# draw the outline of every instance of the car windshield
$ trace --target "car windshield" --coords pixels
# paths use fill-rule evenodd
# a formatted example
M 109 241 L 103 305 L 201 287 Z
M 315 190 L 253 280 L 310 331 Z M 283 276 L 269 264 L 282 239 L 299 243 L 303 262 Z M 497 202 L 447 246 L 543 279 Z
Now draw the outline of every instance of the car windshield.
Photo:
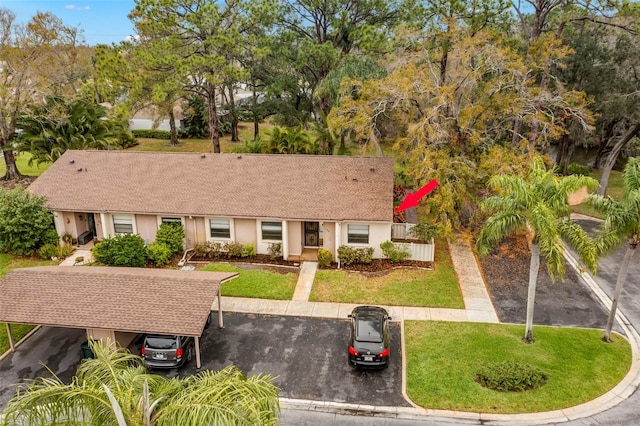
M 145 343 L 145 348 L 160 349 L 177 349 L 177 336 L 147 336 Z
M 356 340 L 366 342 L 382 342 L 382 322 L 380 317 L 368 316 L 359 316 L 356 321 Z

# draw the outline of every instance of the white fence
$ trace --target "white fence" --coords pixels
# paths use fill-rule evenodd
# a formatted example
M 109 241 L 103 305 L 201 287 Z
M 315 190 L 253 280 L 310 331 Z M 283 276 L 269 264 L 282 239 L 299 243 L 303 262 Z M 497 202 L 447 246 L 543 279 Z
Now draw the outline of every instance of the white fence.
M 433 262 L 435 257 L 435 247 L 433 239 L 430 244 L 426 244 L 407 242 L 408 243 L 400 242 L 394 242 L 394 245 L 399 246 L 406 246 L 411 253 L 410 260 L 427 261 Z M 391 234 L 392 240 L 407 240 L 408 232 L 415 224 L 395 223 L 392 226 L 392 232 Z

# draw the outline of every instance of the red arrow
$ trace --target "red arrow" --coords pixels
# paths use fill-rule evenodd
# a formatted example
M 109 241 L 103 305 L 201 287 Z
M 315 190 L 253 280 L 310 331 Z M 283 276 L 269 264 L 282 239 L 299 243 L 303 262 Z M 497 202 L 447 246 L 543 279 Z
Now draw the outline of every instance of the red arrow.
M 436 179 L 432 180 L 417 191 L 416 192 L 407 194 L 403 201 L 401 203 L 396 209 L 395 211 L 398 212 L 417 206 L 419 200 L 428 194 L 432 191 L 439 185 Z

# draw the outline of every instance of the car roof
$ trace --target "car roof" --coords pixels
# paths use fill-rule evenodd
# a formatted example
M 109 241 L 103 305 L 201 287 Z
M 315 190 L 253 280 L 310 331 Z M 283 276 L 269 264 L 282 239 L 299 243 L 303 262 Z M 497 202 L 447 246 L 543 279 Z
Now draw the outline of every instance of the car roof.
M 355 308 L 352 313 L 354 315 L 359 316 L 374 315 L 372 316 L 388 315 L 386 309 L 376 306 L 371 306 L 365 305 L 367 306 L 359 306 Z

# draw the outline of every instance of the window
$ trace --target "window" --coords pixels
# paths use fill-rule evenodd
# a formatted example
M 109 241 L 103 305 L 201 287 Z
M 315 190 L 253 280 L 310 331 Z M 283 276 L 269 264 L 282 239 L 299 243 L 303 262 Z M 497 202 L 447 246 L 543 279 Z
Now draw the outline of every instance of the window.
M 126 233 L 133 233 L 133 217 L 130 215 L 113 215 L 114 232 L 117 234 Z
M 262 232 L 262 240 L 282 240 L 282 222 L 261 222 Z
M 224 238 L 228 239 L 231 238 L 230 227 L 230 221 L 226 220 L 210 219 L 210 230 L 211 238 Z
M 369 244 L 369 225 L 348 225 L 348 243 L 357 244 Z
M 182 224 L 182 220 L 180 218 L 174 217 L 162 217 L 161 220 L 161 224 Z

